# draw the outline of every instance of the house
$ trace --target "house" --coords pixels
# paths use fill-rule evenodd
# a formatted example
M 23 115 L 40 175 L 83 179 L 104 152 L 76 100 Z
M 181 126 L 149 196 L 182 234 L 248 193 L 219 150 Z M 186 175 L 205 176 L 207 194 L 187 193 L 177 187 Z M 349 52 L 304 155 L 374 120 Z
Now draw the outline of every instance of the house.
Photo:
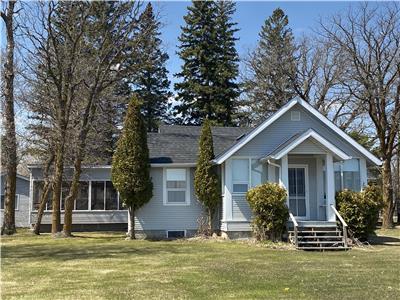
M 30 223 L 29 222 L 29 187 L 30 183 L 29 178 L 18 174 L 17 176 L 16 183 L 15 209 L 15 223 L 16 227 L 29 227 Z M 1 197 L 0 216 L 0 220 L 1 224 L 3 223 L 4 211 L 5 184 L 6 178 L 6 173 L 1 173 L 0 185 Z
M 279 183 L 289 191 L 287 203 L 295 221 L 304 222 L 324 222 L 335 225 L 335 192 L 345 188 L 358 191 L 367 184 L 367 167 L 380 165 L 381 161 L 337 127 L 305 101 L 295 98 L 254 129 L 245 128 L 217 127 L 212 128 L 216 156 L 214 162 L 218 167 L 221 180 L 222 199 L 218 215 L 218 228 L 229 236 L 242 236 L 250 234 L 252 214 L 245 197 L 247 189 L 268 181 Z M 198 221 L 202 214 L 202 207 L 194 195 L 193 181 L 198 149 L 199 127 L 183 126 L 161 126 L 159 132 L 148 134 L 152 180 L 154 185 L 153 198 L 137 212 L 135 228 L 138 232 L 150 237 L 172 237 L 193 235 L 198 227 Z M 80 192 L 76 202 L 73 220 L 76 228 L 96 229 L 127 228 L 127 212 L 119 202 L 118 194 L 113 187 L 110 178 L 110 166 L 94 166 L 84 168 L 81 178 Z M 42 178 L 40 166 L 31 166 L 31 222 L 35 221 L 37 204 Z M 72 174 L 72 170 L 66 169 L 62 201 Z M 46 211 L 43 224 L 51 224 L 50 212 Z

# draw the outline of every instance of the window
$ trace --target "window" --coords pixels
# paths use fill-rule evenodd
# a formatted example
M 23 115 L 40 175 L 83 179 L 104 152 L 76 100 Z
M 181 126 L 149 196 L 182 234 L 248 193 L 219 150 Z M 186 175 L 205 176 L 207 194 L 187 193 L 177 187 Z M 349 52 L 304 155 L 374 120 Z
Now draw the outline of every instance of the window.
M 33 187 L 32 210 L 38 210 L 40 205 L 40 201 L 43 191 L 44 182 L 42 181 L 35 181 L 37 180 L 33 181 Z M 50 190 L 47 197 L 47 203 L 45 209 L 46 210 L 51 210 L 52 208 L 52 189 L 50 189 Z
M 344 189 L 347 189 L 355 191 L 360 191 L 361 189 L 360 173 L 359 160 L 357 159 L 352 159 L 346 161 L 334 163 L 335 187 L 335 192 L 340 191 Z
M 298 111 L 292 111 L 291 114 L 291 121 L 300 121 L 300 112 Z
M 65 210 L 65 201 L 69 194 L 70 189 L 71 185 L 71 182 L 67 181 L 69 182 L 62 182 L 61 199 L 61 210 Z
M 166 189 L 166 204 L 170 204 L 181 205 L 189 204 L 188 186 L 187 173 L 187 169 L 166 169 L 165 175 L 166 179 L 165 185 Z
M 233 193 L 246 193 L 249 187 L 249 159 L 233 159 L 232 162 L 232 183 Z
M 88 201 L 89 183 L 87 182 L 80 182 L 79 184 L 79 188 L 77 197 L 75 205 L 75 210 L 87 210 L 89 209 L 88 205 Z
M 105 186 L 104 181 L 92 181 L 91 185 L 91 210 L 104 210 L 104 204 L 105 200 L 104 189 Z
M 185 231 L 186 230 L 175 230 L 177 231 L 169 230 L 171 231 L 167 231 L 167 238 L 184 238 L 186 236 Z
M 17 193 L 15 196 L 15 210 L 18 210 L 19 206 L 19 196 Z M 1 199 L 0 208 L 2 211 L 4 208 L 5 195 L 1 195 Z

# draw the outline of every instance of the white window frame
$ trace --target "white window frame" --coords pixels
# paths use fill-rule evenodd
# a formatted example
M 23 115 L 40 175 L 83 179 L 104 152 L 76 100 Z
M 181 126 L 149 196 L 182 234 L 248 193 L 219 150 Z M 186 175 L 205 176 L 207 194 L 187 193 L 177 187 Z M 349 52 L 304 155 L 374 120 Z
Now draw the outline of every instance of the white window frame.
M 15 205 L 15 209 L 13 210 L 17 211 L 19 210 L 20 194 L 15 194 L 16 198 L 15 201 L 16 199 Z M 1 194 L 0 196 L 2 197 L 4 196 L 5 198 L 5 194 Z M 0 209 L 0 211 L 4 211 L 4 209 Z M 4 200 L 5 202 L 5 199 Z
M 248 190 L 249 190 L 254 187 L 252 183 L 252 161 L 257 159 L 258 161 L 259 157 L 251 156 L 236 156 L 231 158 L 231 164 L 233 167 L 233 160 L 248 160 L 248 182 L 240 181 L 234 181 L 233 178 L 233 174 L 234 170 L 232 166 L 231 171 L 231 185 L 230 187 L 233 195 L 244 195 L 248 192 L 234 192 L 233 189 L 233 185 L 236 184 L 248 184 Z
M 188 168 L 170 167 L 172 168 L 163 168 L 163 205 L 166 206 L 189 206 L 190 204 L 190 169 Z M 186 176 L 186 188 L 167 188 L 167 170 L 170 169 L 180 169 L 185 170 Z M 184 190 L 185 192 L 185 202 L 180 203 L 174 202 L 168 202 L 168 190 L 179 191 Z

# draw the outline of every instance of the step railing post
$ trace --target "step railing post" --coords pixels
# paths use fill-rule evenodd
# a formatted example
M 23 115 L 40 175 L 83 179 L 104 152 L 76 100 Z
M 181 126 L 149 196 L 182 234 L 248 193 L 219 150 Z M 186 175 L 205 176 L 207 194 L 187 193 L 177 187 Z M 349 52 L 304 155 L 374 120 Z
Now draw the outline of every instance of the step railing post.
M 333 205 L 331 205 L 331 208 L 334 212 L 337 218 L 338 218 L 342 225 L 343 229 L 343 237 L 344 247 L 348 247 L 347 230 L 348 226 L 344 219 L 342 217 Z
M 292 213 L 289 213 L 290 219 L 292 220 L 294 228 L 294 238 L 296 249 L 298 246 L 298 224 L 295 218 Z

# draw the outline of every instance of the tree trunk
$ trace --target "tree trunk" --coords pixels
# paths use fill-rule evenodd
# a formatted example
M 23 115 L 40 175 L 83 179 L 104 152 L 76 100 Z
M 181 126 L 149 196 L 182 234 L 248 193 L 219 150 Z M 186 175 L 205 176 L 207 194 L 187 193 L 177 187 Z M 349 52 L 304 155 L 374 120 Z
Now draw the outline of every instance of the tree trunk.
M 47 182 L 46 182 L 43 188 L 43 192 L 40 200 L 40 204 L 37 215 L 37 219 L 34 228 L 33 233 L 37 235 L 41 234 L 40 233 L 40 231 L 41 223 L 44 211 L 48 202 L 48 195 L 50 191 L 51 187 L 51 183 L 49 181 Z
M 62 182 L 64 162 L 64 145 L 57 145 L 57 149 L 55 167 L 55 175 L 53 187 L 52 208 L 52 227 L 51 232 L 53 235 L 57 234 L 60 230 L 61 225 L 60 218 L 60 204 L 61 194 Z
M 44 211 L 48 202 L 48 195 L 51 189 L 51 185 L 52 183 L 49 177 L 49 172 L 52 165 L 54 161 L 55 156 L 53 151 L 51 151 L 49 156 L 46 162 L 45 166 L 43 170 L 43 178 L 45 179 L 43 188 L 43 192 L 40 201 L 39 209 L 38 210 L 36 223 L 35 223 L 33 231 L 34 234 L 39 235 L 40 233 L 41 222 Z
M 15 45 L 14 38 L 14 29 L 13 20 L 15 1 L 9 1 L 7 11 L 6 13 L 1 12 L 1 16 L 5 22 L 6 28 L 7 41 L 6 56 L 4 68 L 4 77 L 5 81 L 4 88 L 4 97 L 5 101 L 4 114 L 5 118 L 4 123 L 5 132 L 4 147 L 2 150 L 5 154 L 5 169 L 7 173 L 6 177 L 4 210 L 3 225 L 1 229 L 1 235 L 5 234 L 10 235 L 16 233 L 15 222 L 15 202 L 16 186 L 17 164 L 17 156 L 16 152 L 17 148 L 16 141 L 14 111 L 14 78 L 15 74 L 14 65 L 14 49 Z
M 80 159 L 76 159 L 74 166 L 74 174 L 69 193 L 65 201 L 64 222 L 63 231 L 63 235 L 67 237 L 73 236 L 72 235 L 72 217 L 74 205 L 74 201 L 76 200 L 78 192 L 79 186 L 79 181 L 81 173 L 81 159 L 79 158 Z
M 389 158 L 385 158 L 383 162 L 382 176 L 383 188 L 383 198 L 384 202 L 383 219 L 382 228 L 392 228 L 394 224 L 393 223 L 394 206 L 393 201 L 393 180 L 391 170 L 391 161 Z
M 128 208 L 129 218 L 128 235 L 128 239 L 132 239 L 131 240 L 135 239 L 135 211 L 132 205 Z

